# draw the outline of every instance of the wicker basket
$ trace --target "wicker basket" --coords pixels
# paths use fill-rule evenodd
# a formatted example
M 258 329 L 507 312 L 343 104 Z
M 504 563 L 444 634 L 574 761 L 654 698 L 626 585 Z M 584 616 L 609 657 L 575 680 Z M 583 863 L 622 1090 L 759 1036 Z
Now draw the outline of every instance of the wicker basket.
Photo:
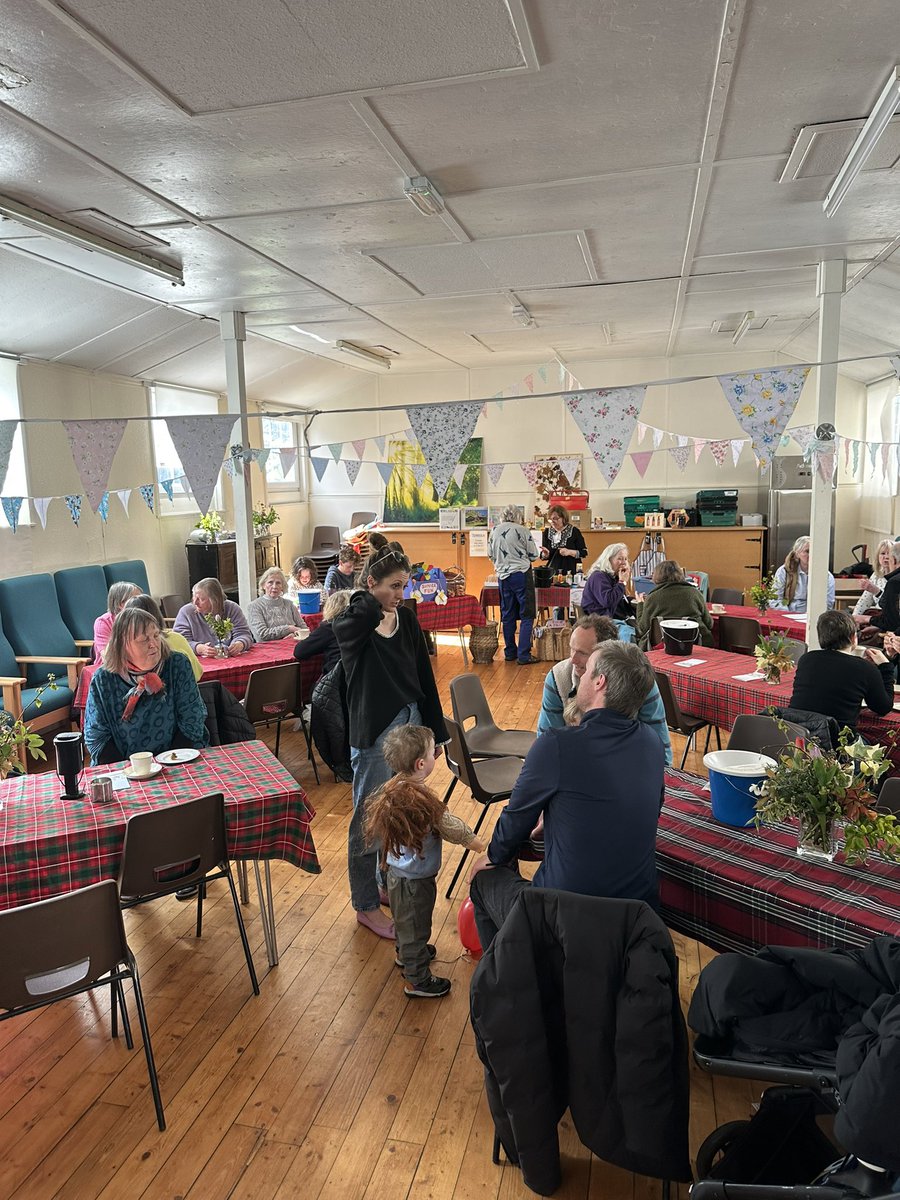
M 535 629 L 535 635 L 532 647 L 532 655 L 541 661 L 558 662 L 568 657 L 571 632 L 571 626 L 555 627 L 545 625 Z
M 469 649 L 474 662 L 480 664 L 487 664 L 493 661 L 499 645 L 498 624 L 494 621 L 489 621 L 482 627 L 472 627 L 469 643 Z
M 466 580 L 465 573 L 457 566 L 451 566 L 444 569 L 445 577 L 447 581 L 447 593 L 449 597 L 458 597 L 465 594 Z

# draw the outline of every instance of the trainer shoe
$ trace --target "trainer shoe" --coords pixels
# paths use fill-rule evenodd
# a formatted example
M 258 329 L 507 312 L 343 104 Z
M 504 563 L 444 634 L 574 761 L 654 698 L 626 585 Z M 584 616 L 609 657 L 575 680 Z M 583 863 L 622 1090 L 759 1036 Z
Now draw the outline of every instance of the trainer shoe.
M 518 658 L 517 661 L 518 665 L 529 665 L 536 664 L 539 660 L 530 654 Z
M 432 944 L 428 943 L 427 946 L 429 960 L 434 960 L 436 956 L 436 947 Z M 395 965 L 399 968 L 403 968 L 403 962 L 398 949 L 395 946 Z
M 404 988 L 404 994 L 410 998 L 439 998 L 448 994 L 451 989 L 451 980 L 430 975 L 426 981 L 416 985 L 407 984 Z

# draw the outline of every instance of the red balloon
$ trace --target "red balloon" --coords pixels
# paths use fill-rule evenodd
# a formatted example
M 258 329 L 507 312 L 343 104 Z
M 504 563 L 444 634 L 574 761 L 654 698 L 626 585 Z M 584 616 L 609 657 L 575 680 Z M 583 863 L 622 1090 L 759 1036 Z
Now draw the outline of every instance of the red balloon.
M 475 921 L 472 899 L 468 896 L 458 911 L 457 921 L 458 931 L 461 943 L 473 958 L 477 960 L 482 956 L 482 949 Z

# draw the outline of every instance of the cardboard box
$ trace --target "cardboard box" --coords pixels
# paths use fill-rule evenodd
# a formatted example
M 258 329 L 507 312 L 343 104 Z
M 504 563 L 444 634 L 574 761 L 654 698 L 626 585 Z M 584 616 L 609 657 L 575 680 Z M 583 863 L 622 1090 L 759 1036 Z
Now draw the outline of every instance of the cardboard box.
M 592 518 L 591 510 L 588 508 L 577 510 L 569 510 L 569 518 L 570 522 L 574 527 L 578 527 L 581 531 L 590 530 Z

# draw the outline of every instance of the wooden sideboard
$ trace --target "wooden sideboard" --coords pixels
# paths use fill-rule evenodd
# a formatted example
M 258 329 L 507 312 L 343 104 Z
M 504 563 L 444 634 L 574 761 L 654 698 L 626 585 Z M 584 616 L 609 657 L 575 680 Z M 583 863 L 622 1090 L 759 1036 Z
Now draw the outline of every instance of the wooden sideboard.
M 705 571 L 709 576 L 710 588 L 726 587 L 744 591 L 760 580 L 763 572 L 766 530 L 763 526 L 731 526 L 727 527 L 693 527 L 663 531 L 666 557 L 676 559 L 687 571 Z M 388 537 L 400 541 L 412 562 L 427 561 L 441 567 L 456 565 L 466 573 L 466 591 L 477 596 L 486 578 L 494 573 L 490 558 L 469 555 L 469 531 L 447 532 L 436 528 L 395 526 L 384 531 Z M 640 529 L 586 531 L 585 538 L 588 549 L 587 565 L 593 562 L 607 545 L 616 542 L 626 543 L 632 560 L 640 549 L 644 534 Z
M 229 598 L 236 600 L 238 590 L 236 541 L 231 540 L 211 543 L 187 543 L 185 547 L 188 561 L 189 582 L 191 589 L 200 579 L 215 578 L 219 580 Z M 256 579 L 271 566 L 281 566 L 280 553 L 280 534 L 254 538 Z

